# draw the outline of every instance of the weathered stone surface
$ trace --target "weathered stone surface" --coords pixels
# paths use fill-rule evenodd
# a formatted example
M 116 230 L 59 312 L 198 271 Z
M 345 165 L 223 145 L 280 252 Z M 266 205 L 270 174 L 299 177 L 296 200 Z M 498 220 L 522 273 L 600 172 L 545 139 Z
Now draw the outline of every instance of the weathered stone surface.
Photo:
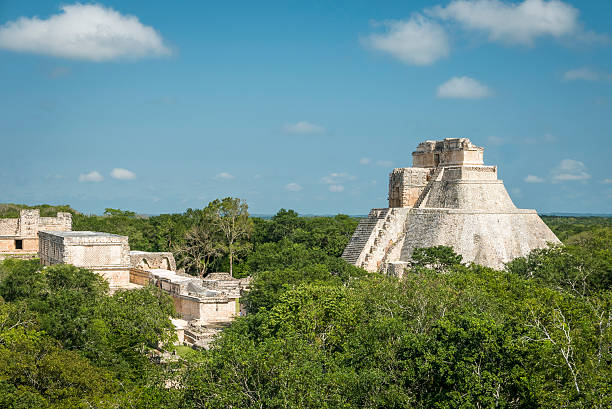
M 58 212 L 56 217 L 40 217 L 40 211 L 37 209 L 25 209 L 20 211 L 20 217 L 16 218 L 0 219 L 0 260 L 8 256 L 23 258 L 28 258 L 35 257 L 39 247 L 38 240 L 38 232 L 43 230 L 46 231 L 69 231 L 72 227 L 72 214 L 64 212 Z
M 398 275 L 409 260 L 415 248 L 440 245 L 451 246 L 464 260 L 495 268 L 502 268 L 503 264 L 515 258 L 527 255 L 532 250 L 561 242 L 542 221 L 534 210 L 516 209 L 501 180 L 497 180 L 497 167 L 483 165 L 483 148 L 475 146 L 466 138 L 448 138 L 441 141 L 428 141 L 421 143 L 413 154 L 414 168 L 395 168 L 390 175 L 389 194 L 389 208 L 372 210 L 367 218 L 361 221 L 342 256 L 346 260 L 369 271 L 385 271 Z
M 62 263 L 71 264 L 75 266 L 89 269 L 101 275 L 108 281 L 110 286 L 121 288 L 129 285 L 130 281 L 129 273 L 130 267 L 130 250 L 127 236 L 123 236 L 107 233 L 84 231 L 65 231 L 53 232 L 39 231 L 39 255 L 42 264 L 47 266 Z
M 176 262 L 172 253 L 170 252 L 149 252 L 132 250 L 129 252 L 130 260 L 130 264 L 132 268 L 149 269 L 161 269 L 175 271 L 176 269 Z

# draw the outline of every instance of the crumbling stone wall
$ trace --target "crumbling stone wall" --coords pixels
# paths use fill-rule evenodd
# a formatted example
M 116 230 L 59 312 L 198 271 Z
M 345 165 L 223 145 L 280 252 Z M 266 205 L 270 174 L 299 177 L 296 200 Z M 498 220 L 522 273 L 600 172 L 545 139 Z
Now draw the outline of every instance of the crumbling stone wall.
M 132 250 L 129 254 L 130 256 L 130 264 L 132 268 L 145 270 L 152 269 L 160 269 L 176 271 L 176 262 L 172 253 L 170 252 L 149 252 Z
M 431 169 L 421 168 L 397 168 L 392 171 L 389 176 L 389 195 L 388 199 L 390 208 L 401 207 L 409 207 L 414 206 L 420 196 L 427 185 L 431 174 Z
M 38 237 L 38 231 L 69 231 L 72 227 L 72 214 L 64 212 L 58 212 L 56 217 L 40 217 L 40 211 L 37 209 L 24 209 L 20 211 L 20 218 L 0 219 L 0 259 L 7 254 L 29 254 L 34 257 L 39 248 Z

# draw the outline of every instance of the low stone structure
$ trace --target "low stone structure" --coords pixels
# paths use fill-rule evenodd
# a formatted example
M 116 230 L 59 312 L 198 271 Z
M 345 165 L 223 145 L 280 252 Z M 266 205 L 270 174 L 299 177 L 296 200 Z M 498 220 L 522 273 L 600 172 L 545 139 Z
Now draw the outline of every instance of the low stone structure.
M 207 348 L 209 343 L 219 331 L 227 326 L 236 316 L 241 314 L 240 298 L 244 292 L 248 290 L 250 279 L 236 279 L 227 273 L 212 273 L 203 278 L 176 272 L 176 262 L 171 252 L 158 252 L 130 251 L 128 237 L 109 233 L 85 231 L 39 231 L 38 235 L 39 255 L 42 264 L 46 266 L 65 263 L 91 270 L 103 276 L 109 283 L 111 291 L 137 288 L 151 284 L 158 287 L 172 297 L 176 311 L 181 315 L 182 320 L 173 320 L 180 342 Z
M 216 335 L 223 329 L 227 327 L 235 317 L 242 314 L 240 303 L 240 298 L 249 288 L 250 278 L 236 279 L 227 273 L 211 273 L 203 279 L 198 277 L 188 275 L 165 269 L 143 267 L 140 258 L 134 257 L 130 272 L 130 280 L 133 285 L 143 285 L 152 284 L 160 288 L 172 297 L 176 311 L 187 324 L 177 331 L 178 336 L 183 338 L 183 343 L 203 348 L 207 348 Z M 171 253 L 168 253 L 171 266 L 175 264 Z
M 465 262 L 472 262 L 495 268 L 501 268 L 507 261 L 526 255 L 532 250 L 561 242 L 542 221 L 535 210 L 517 209 L 510 198 L 501 180 L 497 180 L 497 166 L 484 166 L 483 157 L 484 149 L 474 145 L 466 138 L 448 138 L 440 141 L 428 141 L 421 143 L 413 154 L 413 167 L 393 169 L 389 177 L 389 208 L 371 209 L 367 218 L 361 220 L 342 256 L 346 260 L 369 271 L 386 271 L 401 275 L 415 248 L 441 245 L 453 247 L 456 252 L 462 255 Z
M 130 256 L 130 263 L 133 268 L 138 268 L 146 270 L 152 268 L 176 271 L 176 263 L 172 253 L 170 252 L 148 252 L 131 250 L 129 254 Z
M 204 279 L 163 269 L 152 269 L 144 270 L 140 268 L 131 268 L 131 283 L 140 285 L 153 284 L 172 296 L 176 310 L 184 320 L 201 325 L 231 321 L 235 316 L 240 314 L 240 308 L 239 299 L 248 288 L 249 279 L 236 279 L 227 273 L 211 273 L 216 277 L 208 277 Z
M 127 236 L 116 235 L 108 233 L 87 231 L 59 231 L 55 232 L 41 231 L 39 235 L 39 256 L 42 264 L 46 266 L 57 264 L 71 264 L 75 266 L 89 269 L 103 276 L 108 282 L 111 288 L 124 288 L 130 285 L 130 250 Z
M 70 231 L 72 228 L 72 214 L 65 212 L 58 212 L 56 217 L 40 217 L 40 211 L 37 209 L 25 209 L 20 211 L 20 218 L 6 218 L 0 219 L 0 261 L 6 257 L 31 258 L 36 257 L 39 247 L 38 236 L 38 232 L 42 230 L 47 231 Z

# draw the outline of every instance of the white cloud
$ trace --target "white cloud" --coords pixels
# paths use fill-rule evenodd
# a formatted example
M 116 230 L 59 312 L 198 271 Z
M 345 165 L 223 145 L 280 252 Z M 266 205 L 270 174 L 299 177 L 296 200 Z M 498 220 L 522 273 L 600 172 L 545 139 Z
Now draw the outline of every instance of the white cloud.
M 350 174 L 345 172 L 335 172 L 333 173 L 329 173 L 331 174 L 325 176 L 321 179 L 323 183 L 330 184 L 338 184 L 347 181 L 357 180 L 356 176 Z
M 388 30 L 381 34 L 372 34 L 362 40 L 363 44 L 370 48 L 388 53 L 403 62 L 410 65 L 429 65 L 449 54 L 450 50 L 450 45 L 448 37 L 444 29 L 437 23 L 419 14 L 415 14 L 407 21 L 390 21 L 382 23 Z
M 290 182 L 292 183 L 288 183 L 285 187 L 286 190 L 291 191 L 298 192 L 296 191 L 300 191 L 304 188 L 302 186 L 294 182 Z
M 8 50 L 99 62 L 112 60 L 124 57 L 133 59 L 149 56 L 162 56 L 170 54 L 170 50 L 164 45 L 163 40 L 154 28 L 142 24 L 136 16 L 124 15 L 110 8 L 95 4 L 77 4 L 61 6 L 61 12 L 46 19 L 22 17 L 14 21 L 10 21 L 0 27 L 0 47 Z
M 91 171 L 91 172 L 83 174 L 82 174 L 78 177 L 79 182 L 100 182 L 104 180 L 104 177 L 97 171 Z
M 319 134 L 325 132 L 325 128 L 319 125 L 314 124 L 306 121 L 301 121 L 294 124 L 286 124 L 283 128 L 285 132 L 295 134 Z
M 332 192 L 340 192 L 344 191 L 344 186 L 340 185 L 330 185 L 329 187 L 329 191 Z
M 604 179 L 602 182 L 602 183 L 607 184 L 612 184 L 612 178 L 606 178 L 608 179 Z
M 587 169 L 583 162 L 571 159 L 564 159 L 551 171 L 553 180 L 557 182 L 568 181 L 583 181 L 588 180 L 591 176 L 587 171 Z
M 557 141 L 557 139 L 554 135 L 550 134 L 545 134 L 543 138 L 544 142 L 551 143 L 553 143 Z
M 359 162 L 362 165 L 367 165 L 371 163 L 371 158 L 363 157 L 365 158 L 361 158 Z
M 544 179 L 540 177 L 534 175 L 528 174 L 524 179 L 525 182 L 528 183 L 540 183 L 544 182 Z
M 221 172 L 215 176 L 215 179 L 220 180 L 230 180 L 235 179 L 235 176 L 229 173 L 225 172 Z
M 126 169 L 120 168 L 114 168 L 111 172 L 110 174 L 112 178 L 122 180 L 131 180 L 136 178 L 136 176 L 133 172 Z
M 564 73 L 563 78 L 566 81 L 572 81 L 579 80 L 596 82 L 601 81 L 612 81 L 612 73 L 597 71 L 591 69 L 587 67 L 583 67 L 581 68 L 573 69 L 568 71 Z
M 454 21 L 465 29 L 482 31 L 487 34 L 490 41 L 496 41 L 509 44 L 516 44 L 531 45 L 537 37 L 550 36 L 556 38 L 584 35 L 591 38 L 594 33 L 584 33 L 578 21 L 578 10 L 568 4 L 558 0 L 527 0 L 518 3 L 514 3 L 497 0 L 453 0 L 446 7 L 438 6 L 427 10 L 427 14 L 445 20 Z
M 391 161 L 387 160 L 380 160 L 375 163 L 379 166 L 384 167 L 391 167 L 395 164 Z
M 466 76 L 454 77 L 439 86 L 437 90 L 437 98 L 450 98 L 473 99 L 485 98 L 491 96 L 492 94 L 491 90 L 486 86 L 474 79 Z

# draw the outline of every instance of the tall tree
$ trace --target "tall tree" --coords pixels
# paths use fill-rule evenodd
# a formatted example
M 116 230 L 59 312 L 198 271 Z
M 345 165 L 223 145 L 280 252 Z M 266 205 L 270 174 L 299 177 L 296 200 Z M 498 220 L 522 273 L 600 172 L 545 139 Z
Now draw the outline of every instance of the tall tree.
M 243 199 L 227 197 L 221 200 L 217 199 L 210 203 L 204 210 L 206 217 L 209 217 L 213 224 L 217 229 L 222 239 L 219 243 L 218 248 L 223 252 L 227 254 L 229 259 L 229 273 L 233 274 L 233 261 L 239 257 L 252 249 L 252 245 L 248 240 L 253 231 L 253 221 L 249 218 L 248 205 Z
M 203 220 L 202 222 L 194 225 L 187 232 L 183 243 L 179 246 L 175 247 L 175 253 L 178 257 L 179 263 L 182 266 L 188 271 L 196 270 L 201 278 L 206 274 L 209 266 L 221 252 L 218 243 L 216 231 L 216 227 L 211 223 Z

